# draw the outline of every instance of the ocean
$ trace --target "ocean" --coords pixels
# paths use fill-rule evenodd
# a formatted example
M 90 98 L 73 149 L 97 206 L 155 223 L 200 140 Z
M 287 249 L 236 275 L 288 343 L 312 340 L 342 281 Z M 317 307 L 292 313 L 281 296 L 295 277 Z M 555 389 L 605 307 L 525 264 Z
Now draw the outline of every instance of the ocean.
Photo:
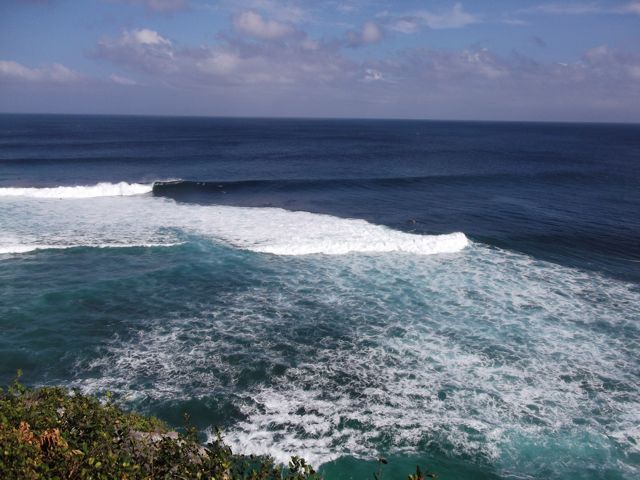
M 178 428 L 186 411 L 205 440 L 217 425 L 235 452 L 272 454 L 280 462 L 297 453 L 318 467 L 328 480 L 373 478 L 378 456 L 387 458 L 383 479 L 404 479 L 418 465 L 446 479 L 631 479 L 640 476 L 640 125 L 349 120 L 182 118 L 108 116 L 0 115 L 0 384 L 8 384 L 20 368 L 28 385 L 62 385 L 95 395 L 110 391 L 124 407 L 157 416 Z

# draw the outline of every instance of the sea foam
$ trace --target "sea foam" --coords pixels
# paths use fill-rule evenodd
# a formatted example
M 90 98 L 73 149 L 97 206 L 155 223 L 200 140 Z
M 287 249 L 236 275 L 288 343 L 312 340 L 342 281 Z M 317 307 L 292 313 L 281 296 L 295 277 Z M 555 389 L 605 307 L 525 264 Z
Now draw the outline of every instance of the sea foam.
M 5 215 L 0 215 L 0 221 L 6 226 L 3 232 L 8 238 L 0 238 L 0 251 L 26 251 L 36 249 L 40 245 L 93 246 L 118 244 L 137 245 L 159 245 L 174 244 L 186 235 L 200 236 L 238 248 L 277 255 L 290 255 L 404 252 L 423 255 L 458 252 L 469 244 L 466 236 L 460 232 L 443 235 L 421 235 L 402 232 L 357 219 L 345 219 L 328 215 L 289 211 L 278 208 L 259 208 L 181 204 L 169 199 L 143 196 L 130 196 L 126 198 L 94 198 L 90 201 L 76 202 L 74 196 L 60 201 L 52 201 L 53 195 L 46 197 L 40 188 L 35 198 L 2 199 Z M 67 187 L 76 193 L 83 191 L 73 189 L 83 187 Z M 106 188 L 102 192 L 112 191 Z
M 138 195 L 152 192 L 153 188 L 153 184 L 132 184 L 124 182 L 114 183 L 103 182 L 95 185 L 87 186 L 65 186 L 38 188 L 32 187 L 21 188 L 13 187 L 0 188 L 0 196 L 43 198 L 88 198 L 99 197 L 122 196 Z
M 223 248 L 210 251 L 211 272 L 204 279 L 220 286 L 231 274 L 243 287 L 203 291 L 194 309 L 151 316 L 131 323 L 126 335 L 115 336 L 98 354 L 78 364 L 79 378 L 71 384 L 91 393 L 108 390 L 138 405 L 196 402 L 220 405 L 233 404 L 232 423 L 225 430 L 225 439 L 237 452 L 268 454 L 285 463 L 290 455 L 300 454 L 317 466 L 343 455 L 374 459 L 379 454 L 434 452 L 520 473 L 523 478 L 539 478 L 541 455 L 570 470 L 597 457 L 602 468 L 623 469 L 631 479 L 638 475 L 631 456 L 623 457 L 620 452 L 637 452 L 640 396 L 636 370 L 639 333 L 636 320 L 640 293 L 622 282 L 473 243 L 464 255 L 451 255 L 446 262 L 435 256 L 397 255 L 310 257 L 266 263 L 259 257 L 236 257 L 232 267 Z M 592 412 L 606 411 L 606 425 Z
M 80 248 L 84 247 L 89 248 L 98 248 L 102 249 L 113 248 L 141 248 L 164 247 L 171 247 L 182 243 L 180 241 L 175 243 L 164 243 L 122 244 L 118 243 L 102 244 L 70 245 L 51 245 L 39 244 L 7 245 L 0 245 L 0 255 L 5 254 L 15 254 L 26 253 L 41 250 L 63 250 L 75 248 Z
M 127 328 L 78 361 L 74 385 L 88 392 L 112 391 L 127 401 L 158 405 L 182 401 L 229 402 L 239 413 L 225 435 L 235 451 L 271 454 L 284 462 L 289 454 L 301 454 L 318 465 L 344 454 L 370 458 L 380 454 L 381 438 L 389 452 L 443 451 L 446 456 L 465 458 L 532 478 L 541 476 L 537 453 L 562 465 L 583 465 L 598 457 L 603 469 L 620 470 L 635 479 L 640 416 L 637 365 L 640 337 L 637 323 L 640 294 L 635 287 L 616 280 L 470 242 L 467 251 L 444 258 L 425 254 L 456 251 L 469 243 L 463 233 L 438 236 L 408 234 L 359 220 L 278 209 L 190 205 L 144 195 L 81 201 L 34 198 L 0 198 L 0 248 L 24 246 L 168 245 L 193 239 L 212 245 L 194 253 L 169 251 L 155 267 L 162 269 L 152 282 L 140 282 L 135 293 L 141 312 L 149 311 L 160 290 L 168 305 L 150 316 L 134 315 Z M 198 268 L 206 288 L 192 291 L 188 308 L 176 285 L 190 278 L 183 267 Z M 329 254 L 333 256 L 266 259 L 264 255 L 246 255 L 214 245 L 218 244 L 280 255 Z M 112 297 L 117 309 L 129 306 L 116 296 Z M 376 255 L 336 255 L 362 251 Z M 593 414 L 605 411 L 607 423 Z M 407 255 L 389 255 L 385 252 L 411 252 Z M 210 254 L 203 268 L 201 254 Z

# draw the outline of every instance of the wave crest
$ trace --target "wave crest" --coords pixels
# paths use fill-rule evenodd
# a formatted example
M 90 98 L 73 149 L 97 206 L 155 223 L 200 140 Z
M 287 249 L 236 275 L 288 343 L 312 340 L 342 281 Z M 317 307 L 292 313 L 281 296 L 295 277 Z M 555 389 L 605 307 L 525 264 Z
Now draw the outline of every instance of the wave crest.
M 465 248 L 468 244 L 468 239 L 462 232 L 440 235 L 419 235 L 399 231 L 358 219 L 345 219 L 327 215 L 304 212 L 292 212 L 280 209 L 270 208 L 251 209 L 244 208 L 237 213 L 246 216 L 249 222 L 243 221 L 238 227 L 246 232 L 240 240 L 235 238 L 230 231 L 225 239 L 237 246 L 261 253 L 267 253 L 279 255 L 307 255 L 314 254 L 337 255 L 352 253 L 383 253 L 400 252 L 424 255 L 456 252 Z
M 64 186 L 39 188 L 33 187 L 18 188 L 12 187 L 0 188 L 0 196 L 43 198 L 85 198 L 138 195 L 153 192 L 153 184 L 142 184 L 121 182 L 115 183 L 102 182 L 95 185 L 85 186 Z
M 69 200 L 51 201 L 38 201 L 8 198 L 3 200 L 4 209 L 0 209 L 0 224 L 7 226 L 0 239 L 0 249 L 19 246 L 22 251 L 38 249 L 38 245 L 92 246 L 119 244 L 147 245 L 175 243 L 191 235 L 221 242 L 233 247 L 261 253 L 280 255 L 305 255 L 314 254 L 337 255 L 352 253 L 383 253 L 400 252 L 423 255 L 458 252 L 470 243 L 462 232 L 443 235 L 420 235 L 395 230 L 359 219 L 346 219 L 328 215 L 266 207 L 243 207 L 183 204 L 167 199 L 150 196 L 129 196 L 125 198 L 95 198 L 90 201 L 74 202 L 71 209 Z

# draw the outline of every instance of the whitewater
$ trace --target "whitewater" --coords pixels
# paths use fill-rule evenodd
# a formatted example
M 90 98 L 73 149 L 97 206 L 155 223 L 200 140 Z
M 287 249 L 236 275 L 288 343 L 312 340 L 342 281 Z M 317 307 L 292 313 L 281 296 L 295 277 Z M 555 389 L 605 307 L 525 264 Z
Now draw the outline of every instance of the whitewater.
M 402 252 L 420 254 L 454 253 L 468 245 L 468 239 L 460 232 L 444 235 L 420 235 L 405 233 L 357 219 L 345 219 L 299 211 L 294 212 L 276 208 L 248 208 L 224 206 L 200 206 L 180 204 L 172 200 L 141 195 L 152 191 L 153 185 L 122 184 L 103 183 L 93 186 L 58 187 L 54 188 L 0 188 L 0 200 L 6 213 L 0 217 L 3 231 L 0 235 L 0 253 L 19 253 L 46 248 L 149 246 L 172 245 L 185 235 L 203 235 L 248 250 L 279 255 L 340 254 L 355 252 Z
M 463 233 L 418 236 L 359 220 L 278 208 L 186 204 L 151 195 L 152 186 L 104 183 L 92 186 L 0 190 L 0 266 L 23 259 L 29 262 L 90 261 L 98 276 L 74 268 L 75 280 L 90 290 L 112 274 L 146 269 L 144 257 L 158 257 L 151 272 L 169 270 L 171 275 L 149 273 L 135 288 L 137 303 L 147 312 L 134 314 L 86 354 L 73 354 L 75 375 L 62 382 L 92 394 L 107 391 L 138 408 L 182 402 L 228 402 L 236 413 L 225 429 L 227 441 L 240 453 L 270 454 L 283 463 L 294 453 L 328 469 L 346 455 L 365 460 L 379 454 L 381 437 L 385 438 L 384 453 L 392 457 L 420 455 L 425 445 L 442 449 L 446 455 L 533 475 L 539 470 L 531 454 L 565 462 L 568 454 L 577 465 L 594 457 L 607 468 L 617 468 L 631 477 L 639 471 L 632 458 L 639 453 L 640 396 L 634 371 L 640 346 L 637 318 L 640 293 L 631 285 L 469 241 Z M 117 308 L 123 293 L 115 283 L 109 308 Z M 591 412 L 607 412 L 604 424 Z M 131 255 L 136 248 L 150 252 L 143 256 Z
M 235 452 L 270 454 L 283 463 L 292 454 L 304 456 L 329 480 L 372 478 L 381 456 L 389 460 L 382 470 L 385 480 L 403 480 L 419 465 L 445 479 L 634 480 L 640 476 L 640 269 L 639 126 L 466 122 L 296 120 L 0 115 L 0 375 L 5 386 L 21 368 L 27 385 L 61 385 L 100 396 L 109 391 L 124 408 L 157 416 L 179 429 L 186 411 L 204 440 L 219 426 Z
M 0 197 L 12 196 L 17 197 L 48 198 L 81 198 L 87 198 L 136 195 L 152 192 L 153 188 L 153 184 L 132 184 L 125 182 L 113 183 L 103 182 L 95 185 L 61 186 L 55 187 L 25 187 L 21 188 L 17 187 L 8 187 L 0 188 Z

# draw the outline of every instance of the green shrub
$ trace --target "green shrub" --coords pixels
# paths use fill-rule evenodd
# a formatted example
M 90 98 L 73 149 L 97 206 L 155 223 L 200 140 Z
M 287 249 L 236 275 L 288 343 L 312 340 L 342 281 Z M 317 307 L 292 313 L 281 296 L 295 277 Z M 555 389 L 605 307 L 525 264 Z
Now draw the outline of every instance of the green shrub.
M 125 412 L 108 401 L 104 404 L 94 398 L 54 387 L 27 389 L 17 381 L 5 391 L 0 391 L 0 479 L 93 479 L 190 479 L 303 480 L 319 478 L 310 466 L 301 459 L 293 457 L 287 470 L 277 466 L 271 458 L 235 455 L 218 434 L 216 439 L 204 447 L 197 442 L 194 430 L 182 436 L 172 431 L 160 420 Z
M 276 465 L 272 457 L 237 455 L 223 441 L 219 432 L 214 440 L 205 446 L 198 443 L 195 428 L 188 429 L 186 434 L 178 434 L 158 419 L 125 412 L 113 404 L 108 397 L 106 402 L 58 387 L 26 388 L 16 380 L 6 391 L 0 390 L 0 478 L 4 480 L 74 479 L 109 480 L 159 479 L 264 480 L 309 480 L 321 478 L 301 457 L 292 457 L 287 468 Z M 424 480 L 419 468 L 411 479 Z M 380 471 L 374 476 L 380 478 Z

